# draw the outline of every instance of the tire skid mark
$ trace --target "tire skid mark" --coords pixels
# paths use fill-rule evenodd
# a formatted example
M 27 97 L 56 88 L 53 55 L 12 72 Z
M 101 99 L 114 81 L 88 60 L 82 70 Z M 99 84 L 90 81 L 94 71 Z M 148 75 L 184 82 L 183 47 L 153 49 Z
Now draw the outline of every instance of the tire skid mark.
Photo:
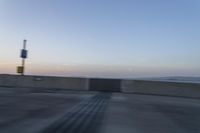
M 49 126 L 40 133 L 95 133 L 100 124 L 111 95 L 111 93 L 99 93 L 89 99 L 85 100 L 79 104 L 70 111 L 63 117 Z

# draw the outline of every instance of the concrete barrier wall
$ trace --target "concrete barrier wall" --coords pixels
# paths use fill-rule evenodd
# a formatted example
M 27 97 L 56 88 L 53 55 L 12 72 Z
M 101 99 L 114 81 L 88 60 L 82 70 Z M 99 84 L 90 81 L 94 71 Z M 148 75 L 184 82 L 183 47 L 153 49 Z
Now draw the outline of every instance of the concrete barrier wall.
M 26 88 L 38 88 L 38 90 L 43 89 L 41 88 L 48 89 L 59 89 L 80 90 L 94 90 L 92 91 L 98 90 L 98 86 L 97 88 L 90 88 L 93 87 L 89 81 L 94 79 L 80 78 L 56 77 L 38 76 L 30 76 L 8 75 L 0 75 L 0 86 Z M 154 81 L 131 80 L 130 80 L 119 80 L 119 83 L 121 83 L 121 92 L 128 93 L 152 94 L 157 95 L 161 95 L 180 96 L 189 97 L 200 98 L 200 84 L 194 83 L 176 83 L 172 82 Z M 101 84 L 97 84 L 101 89 L 105 87 L 104 92 L 107 88 L 109 90 L 104 83 L 99 83 Z M 105 79 L 102 81 L 106 80 L 106 82 L 111 81 Z M 115 83 L 114 86 L 112 87 L 115 87 Z
M 0 86 L 4 86 L 15 87 L 17 84 L 17 80 L 16 76 L 11 75 L 13 76 L 9 75 L 0 75 Z
M 84 78 L 75 78 L 57 77 L 37 76 L 27 76 L 9 75 L 0 75 L 0 86 L 13 87 L 22 87 L 39 88 L 51 88 L 76 90 L 87 90 L 89 89 L 88 84 L 88 79 Z
M 191 97 L 200 98 L 200 84 L 194 83 L 182 83 L 168 82 L 154 81 L 150 81 L 132 80 L 122 80 L 121 82 L 121 86 L 122 92 L 129 93 L 137 93 L 146 94 L 163 95 L 178 96 Z

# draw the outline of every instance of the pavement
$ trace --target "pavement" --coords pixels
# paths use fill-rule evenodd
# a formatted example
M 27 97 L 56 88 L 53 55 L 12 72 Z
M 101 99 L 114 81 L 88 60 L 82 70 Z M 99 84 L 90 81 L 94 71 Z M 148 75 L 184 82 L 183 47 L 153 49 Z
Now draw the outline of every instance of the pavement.
M 43 89 L 39 90 L 32 90 L 28 88 L 10 88 L 0 87 L 0 133 L 200 133 L 200 99 L 193 99 L 177 97 L 158 96 L 133 94 L 116 93 L 96 92 L 80 91 L 52 90 Z

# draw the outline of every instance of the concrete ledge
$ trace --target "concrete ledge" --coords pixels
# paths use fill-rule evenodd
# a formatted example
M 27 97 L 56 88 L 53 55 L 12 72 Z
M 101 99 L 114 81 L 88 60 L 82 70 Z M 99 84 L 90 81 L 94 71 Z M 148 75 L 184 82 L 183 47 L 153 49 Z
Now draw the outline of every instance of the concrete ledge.
M 191 97 L 196 98 L 200 98 L 200 84 L 194 83 L 181 83 L 169 82 L 155 81 L 151 81 L 133 80 L 122 80 L 121 82 L 121 86 L 122 92 L 129 93 L 137 93 L 146 94 L 161 95 L 176 96 Z
M 55 88 L 62 89 L 79 90 L 88 90 L 88 79 L 84 78 L 75 78 L 57 77 L 37 76 L 28 76 L 10 75 L 0 75 L 0 86 L 11 87 L 22 87 L 39 88 Z
M 183 83 L 171 82 L 157 81 L 127 80 L 123 80 L 117 79 L 119 80 L 107 79 L 97 79 L 98 82 L 90 82 L 95 80 L 94 79 L 80 78 L 60 77 L 38 76 L 29 76 L 9 75 L 0 75 L 0 86 L 9 87 L 15 87 L 16 89 L 23 88 L 22 90 L 24 90 L 30 88 L 34 88 L 34 90 L 38 90 L 39 91 L 43 89 L 60 89 L 75 90 L 90 91 L 88 90 L 97 91 L 111 91 L 129 93 L 145 94 L 156 95 L 176 96 L 183 97 L 200 98 L 200 84 L 196 83 Z

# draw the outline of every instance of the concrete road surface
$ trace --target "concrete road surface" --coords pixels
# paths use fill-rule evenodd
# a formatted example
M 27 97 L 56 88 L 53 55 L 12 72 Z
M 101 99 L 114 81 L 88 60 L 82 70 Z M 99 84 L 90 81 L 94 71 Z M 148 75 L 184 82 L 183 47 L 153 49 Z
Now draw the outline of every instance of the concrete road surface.
M 0 133 L 200 133 L 200 99 L 193 99 L 177 97 L 154 96 L 148 95 L 125 94 L 121 93 L 85 92 L 58 90 L 34 90 L 23 88 L 8 88 L 0 87 Z

